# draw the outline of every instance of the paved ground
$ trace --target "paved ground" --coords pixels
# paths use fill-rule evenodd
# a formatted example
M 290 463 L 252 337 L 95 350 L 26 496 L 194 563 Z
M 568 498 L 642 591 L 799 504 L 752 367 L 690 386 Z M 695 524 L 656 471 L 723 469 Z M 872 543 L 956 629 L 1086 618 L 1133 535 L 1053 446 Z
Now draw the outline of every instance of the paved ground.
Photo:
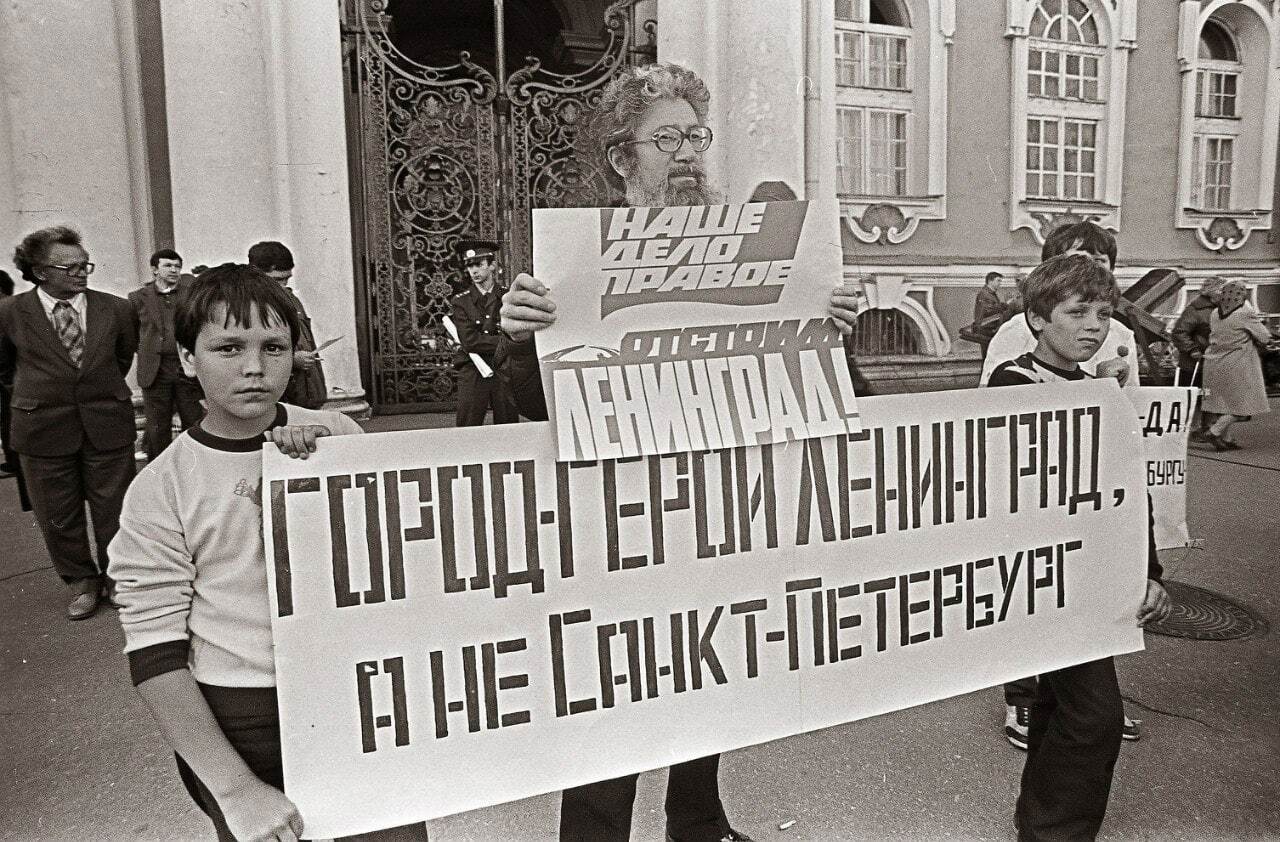
M 50 569 L 31 517 L 18 511 L 13 481 L 0 481 L 0 840 L 162 840 L 210 838 L 207 823 L 186 797 L 150 718 L 129 684 L 118 624 L 110 611 L 75 625 L 63 619 L 66 596 Z M 989 690 L 725 755 L 721 773 L 728 810 L 736 825 L 759 839 L 1012 839 L 1011 811 L 1023 755 L 1004 742 L 1000 732 L 1003 705 L 998 691 Z M 1228 642 L 1196 642 L 1148 634 L 1146 651 L 1120 659 L 1121 682 L 1131 714 L 1145 718 L 1145 739 L 1123 748 L 1104 839 L 1280 839 L 1280 649 L 1272 632 Z M 1280 412 L 1240 427 L 1244 450 L 1223 457 L 1198 450 L 1190 461 L 1189 524 L 1203 548 L 1167 554 L 1168 577 L 1225 594 L 1280 630 L 1277 505 L 1280 496 Z M 558 799 L 545 796 L 430 823 L 435 840 L 553 839 Z M 642 776 L 633 838 L 662 839 L 663 772 Z M 369 427 L 383 429 L 427 421 L 441 427 L 448 417 L 376 418 Z

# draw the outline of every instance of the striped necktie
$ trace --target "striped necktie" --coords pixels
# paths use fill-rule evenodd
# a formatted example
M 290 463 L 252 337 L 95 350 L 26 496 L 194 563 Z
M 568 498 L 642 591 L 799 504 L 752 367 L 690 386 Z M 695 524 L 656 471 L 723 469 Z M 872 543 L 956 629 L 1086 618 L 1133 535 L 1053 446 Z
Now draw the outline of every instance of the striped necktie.
M 53 310 L 53 319 L 56 331 L 60 340 L 66 349 L 74 365 L 79 367 L 84 348 L 84 335 L 78 314 L 68 301 L 57 301 Z

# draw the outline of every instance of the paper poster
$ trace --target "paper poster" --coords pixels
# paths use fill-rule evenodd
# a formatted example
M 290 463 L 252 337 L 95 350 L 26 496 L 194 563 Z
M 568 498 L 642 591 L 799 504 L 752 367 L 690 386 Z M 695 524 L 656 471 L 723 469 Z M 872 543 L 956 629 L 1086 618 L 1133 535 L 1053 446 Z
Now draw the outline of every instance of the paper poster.
M 612 458 L 764 444 L 860 430 L 858 408 L 838 330 L 825 315 L 831 291 L 841 280 L 841 252 L 823 202 L 785 201 L 670 208 L 542 209 L 533 210 L 534 275 L 551 287 L 558 320 L 536 336 L 549 412 L 556 434 L 558 458 L 565 460 Z
M 1201 390 L 1193 387 L 1139 387 L 1123 390 L 1132 401 L 1138 414 L 1146 458 L 1143 474 L 1152 502 L 1156 545 L 1158 549 L 1185 547 L 1190 539 L 1186 522 L 1186 465 L 1189 435 Z
M 844 723 L 1143 646 L 1133 615 L 1145 589 L 1146 505 L 1135 416 L 1126 398 L 1109 384 L 1089 383 L 867 398 L 862 431 L 800 442 L 598 462 L 557 462 L 550 424 L 522 424 L 519 435 L 495 439 L 491 427 L 326 438 L 306 462 L 265 452 L 266 531 L 287 790 L 313 837 L 342 835 L 460 812 Z

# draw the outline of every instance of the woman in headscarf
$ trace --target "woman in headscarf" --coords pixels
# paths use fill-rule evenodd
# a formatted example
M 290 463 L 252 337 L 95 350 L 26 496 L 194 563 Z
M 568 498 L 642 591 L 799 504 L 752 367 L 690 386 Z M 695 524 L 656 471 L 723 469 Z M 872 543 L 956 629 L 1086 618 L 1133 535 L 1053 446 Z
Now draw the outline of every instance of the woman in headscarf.
M 1217 308 L 1211 313 L 1209 345 L 1204 354 L 1205 412 L 1221 413 L 1204 438 L 1218 451 L 1240 448 L 1228 431 L 1232 424 L 1269 411 L 1259 350 L 1272 338 L 1270 332 L 1247 300 L 1247 289 L 1241 281 L 1229 280 L 1217 292 Z

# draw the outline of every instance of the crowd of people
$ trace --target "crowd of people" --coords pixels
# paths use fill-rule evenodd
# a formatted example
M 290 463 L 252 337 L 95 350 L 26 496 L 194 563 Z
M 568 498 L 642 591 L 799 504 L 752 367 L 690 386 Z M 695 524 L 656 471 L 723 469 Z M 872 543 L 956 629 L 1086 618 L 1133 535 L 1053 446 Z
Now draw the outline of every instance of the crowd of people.
M 281 242 L 258 242 L 242 264 L 226 264 L 184 276 L 182 256 L 167 248 L 151 256 L 152 279 L 125 300 L 88 287 L 95 266 L 76 231 L 55 226 L 31 233 L 17 248 L 14 262 L 34 290 L 0 301 L 0 376 L 8 404 L 5 470 L 21 473 L 55 570 L 70 589 L 69 618 L 84 619 L 106 598 L 118 606 L 133 680 L 177 758 L 181 778 L 222 839 L 298 839 L 306 830 L 284 791 L 261 520 L 261 441 L 304 459 L 324 435 L 359 434 L 360 427 L 343 415 L 324 410 L 325 380 L 309 318 L 292 289 L 293 256 Z M 982 385 L 997 386 L 1115 377 L 1123 385 L 1138 384 L 1133 332 L 1116 320 L 1115 238 L 1086 221 L 1060 229 L 1045 244 L 1041 265 L 1020 282 L 1015 306 L 998 297 L 1000 275 L 989 275 L 975 307 L 975 324 L 997 317 L 985 354 Z M 1013 821 L 1020 839 L 1093 839 L 1102 823 L 1126 722 L 1111 658 L 1106 658 L 1011 684 L 1005 734 L 1028 753 Z M 605 91 L 586 129 L 605 168 L 634 207 L 715 203 L 701 156 L 714 140 L 707 122 L 710 93 L 695 73 L 672 64 L 624 71 Z M 546 419 L 535 334 L 556 320 L 554 281 L 520 273 L 506 291 L 495 284 L 496 243 L 472 239 L 458 246 L 467 281 L 451 301 L 459 372 L 458 425 Z M 1214 447 L 1230 448 L 1232 424 L 1267 410 L 1254 348 L 1264 338 L 1240 284 L 1208 284 L 1179 320 L 1175 337 L 1192 371 L 1186 382 L 1204 382 L 1211 392 L 1200 436 Z M 749 840 L 727 817 L 719 790 L 719 757 L 713 755 L 672 766 L 665 798 L 668 840 Z M 637 774 L 566 789 L 561 800 L 560 837 L 566 840 L 624 840 L 629 837 Z M 1170 609 L 1153 550 L 1147 592 L 1134 611 L 1138 626 L 1159 619 Z M 124 379 L 135 359 L 144 408 L 147 467 L 135 478 L 133 394 Z M 827 312 L 846 335 L 854 329 L 859 303 L 856 289 L 835 287 Z M 426 827 L 418 823 L 369 835 L 381 839 L 425 839 Z M 92 512 L 94 553 L 90 547 L 85 505 Z M 185 435 L 171 435 L 175 411 Z

